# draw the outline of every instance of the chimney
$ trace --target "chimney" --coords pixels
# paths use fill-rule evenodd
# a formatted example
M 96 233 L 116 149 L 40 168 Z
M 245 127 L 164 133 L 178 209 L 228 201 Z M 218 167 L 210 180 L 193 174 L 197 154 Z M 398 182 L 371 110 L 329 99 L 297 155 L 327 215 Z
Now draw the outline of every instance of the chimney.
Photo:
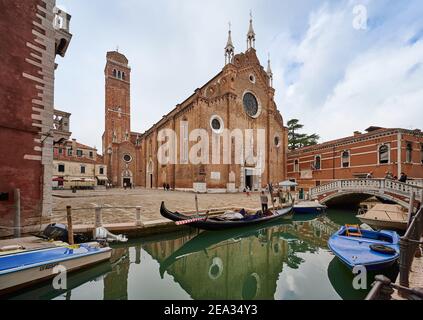
M 77 151 L 76 143 L 76 139 L 72 139 L 72 149 L 73 155 L 76 155 L 76 149 Z

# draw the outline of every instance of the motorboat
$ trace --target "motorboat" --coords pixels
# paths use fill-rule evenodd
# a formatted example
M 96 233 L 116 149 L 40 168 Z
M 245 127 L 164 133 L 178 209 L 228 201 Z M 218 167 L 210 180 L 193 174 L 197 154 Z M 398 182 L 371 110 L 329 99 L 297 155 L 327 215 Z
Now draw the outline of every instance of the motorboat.
M 399 243 L 400 237 L 396 232 L 384 230 L 379 232 L 375 231 L 363 230 L 358 226 L 350 225 L 342 226 L 329 240 L 328 245 L 331 251 L 347 266 L 351 269 L 357 266 L 364 266 L 369 270 L 378 270 L 387 268 L 394 264 L 398 259 L 400 254 Z
M 319 214 L 324 212 L 327 208 L 327 206 L 319 203 L 318 201 L 303 201 L 294 205 L 293 208 L 295 214 Z
M 68 273 L 87 268 L 93 265 L 109 260 L 111 256 L 112 249 L 107 246 L 103 246 L 97 242 L 56 247 L 34 250 L 28 250 L 6 254 L 0 256 L 0 295 L 4 295 L 30 285 L 51 279 L 55 277 L 64 270 Z
M 374 207 L 367 211 L 362 210 L 357 217 L 361 222 L 366 224 L 376 230 L 384 229 L 393 230 L 399 230 L 404 231 L 407 229 L 408 221 L 408 213 L 400 205 L 386 204 L 378 204 L 374 206 Z

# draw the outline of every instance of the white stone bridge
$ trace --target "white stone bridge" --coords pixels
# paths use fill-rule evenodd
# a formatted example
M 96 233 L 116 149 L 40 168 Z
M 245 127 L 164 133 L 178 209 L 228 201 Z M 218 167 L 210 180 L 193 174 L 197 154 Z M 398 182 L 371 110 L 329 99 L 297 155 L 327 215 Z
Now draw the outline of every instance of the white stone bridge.
M 415 195 L 415 199 L 422 202 L 423 196 L 423 181 L 421 180 L 410 181 L 406 183 L 402 183 L 394 180 L 384 179 L 352 179 L 348 180 L 339 180 L 331 182 L 327 184 L 310 189 L 310 199 L 317 200 L 324 204 L 348 202 L 359 202 L 371 196 L 375 196 L 379 198 L 397 203 L 405 208 L 409 208 L 411 195 L 413 192 Z

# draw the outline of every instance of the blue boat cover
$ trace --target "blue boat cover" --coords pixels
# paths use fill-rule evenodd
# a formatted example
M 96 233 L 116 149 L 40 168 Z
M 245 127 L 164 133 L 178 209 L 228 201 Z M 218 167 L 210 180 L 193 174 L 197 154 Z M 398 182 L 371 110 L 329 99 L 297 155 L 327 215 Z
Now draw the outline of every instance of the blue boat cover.
M 90 255 L 101 250 L 99 249 L 100 248 L 82 247 L 75 249 L 64 247 L 59 247 L 51 249 L 47 249 L 25 252 L 3 256 L 0 257 L 0 272 L 17 268 L 34 265 L 67 260 L 82 256 L 83 255 Z

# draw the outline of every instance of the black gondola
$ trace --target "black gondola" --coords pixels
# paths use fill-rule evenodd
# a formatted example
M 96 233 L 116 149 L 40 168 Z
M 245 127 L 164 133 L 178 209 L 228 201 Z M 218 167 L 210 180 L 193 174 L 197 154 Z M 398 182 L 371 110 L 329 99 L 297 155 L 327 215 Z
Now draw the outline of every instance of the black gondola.
M 213 231 L 220 230 L 250 226 L 272 221 L 279 219 L 292 219 L 293 215 L 292 207 L 288 207 L 280 210 L 275 210 L 275 214 L 268 216 L 258 217 L 254 219 L 247 219 L 228 221 L 223 221 L 218 219 L 218 217 L 210 217 L 206 218 L 202 221 L 195 221 L 187 224 L 188 226 L 200 229 Z M 181 214 L 177 212 L 172 212 L 167 209 L 164 202 L 162 202 L 160 210 L 162 216 L 168 219 L 176 222 L 180 222 L 193 219 L 193 217 L 188 216 Z

